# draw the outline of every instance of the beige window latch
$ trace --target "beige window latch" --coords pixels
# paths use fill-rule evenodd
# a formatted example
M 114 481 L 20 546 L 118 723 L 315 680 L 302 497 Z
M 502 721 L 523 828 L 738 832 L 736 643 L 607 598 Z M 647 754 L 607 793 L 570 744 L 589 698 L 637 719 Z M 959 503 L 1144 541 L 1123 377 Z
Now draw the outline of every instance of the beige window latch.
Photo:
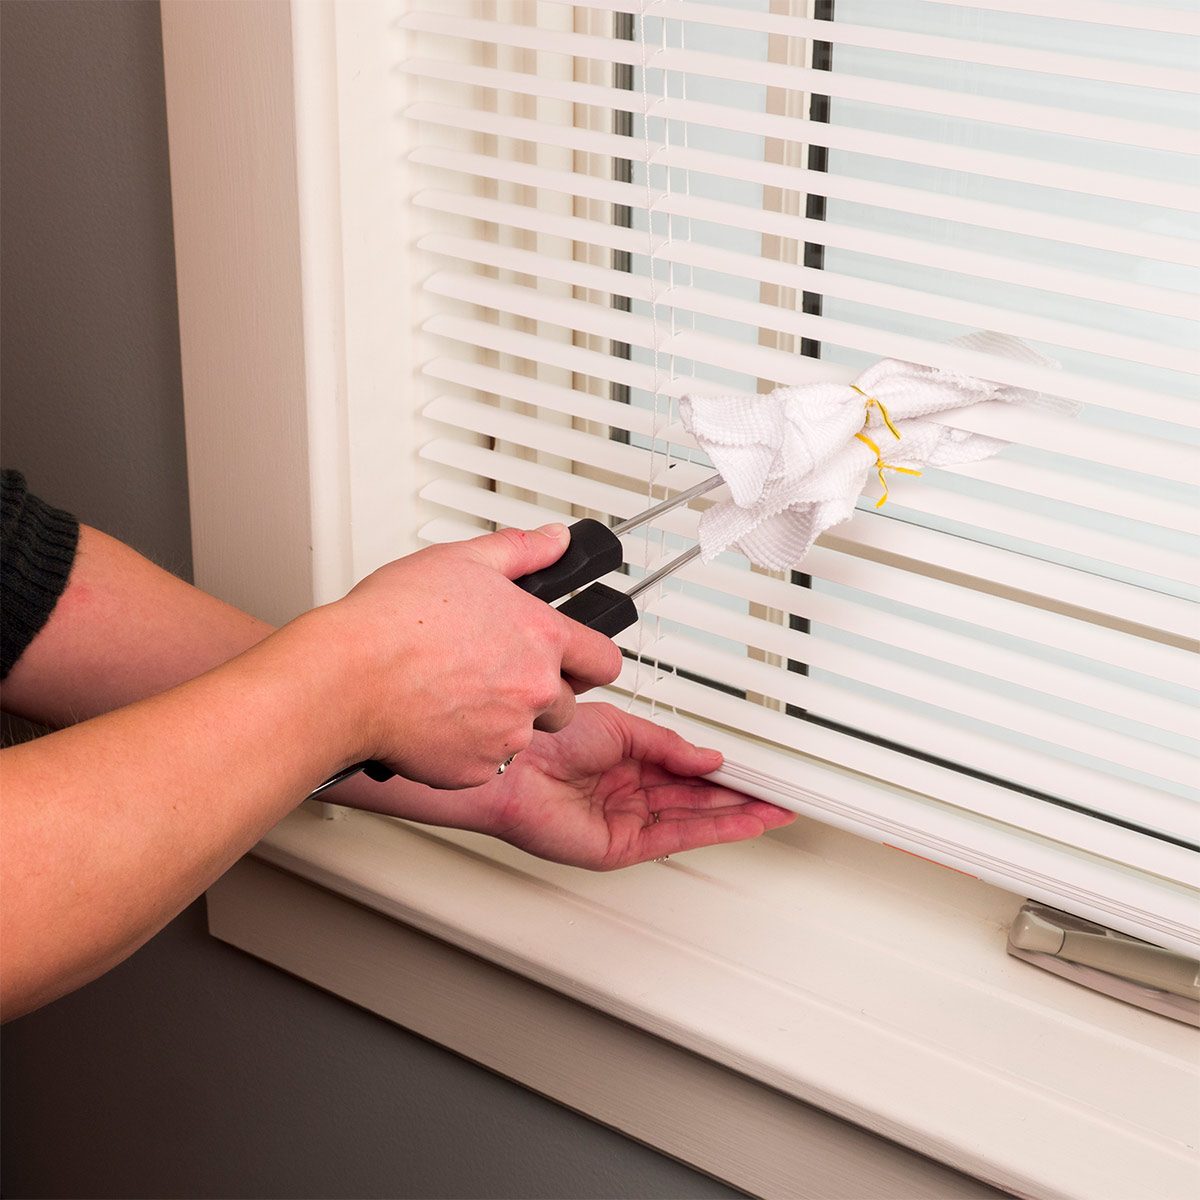
M 1010 928 L 1007 949 L 1011 955 L 1107 995 L 1191 1025 L 1200 1026 L 1200 961 L 1162 948 L 1055 909 L 1033 902 L 1023 905 Z

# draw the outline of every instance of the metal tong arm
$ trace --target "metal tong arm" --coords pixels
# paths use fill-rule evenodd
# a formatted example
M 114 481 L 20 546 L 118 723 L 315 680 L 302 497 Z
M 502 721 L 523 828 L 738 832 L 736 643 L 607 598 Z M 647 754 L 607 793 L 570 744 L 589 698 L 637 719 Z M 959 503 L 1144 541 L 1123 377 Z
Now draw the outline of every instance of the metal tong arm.
M 611 531 L 615 536 L 619 537 L 664 514 L 714 489 L 724 481 L 718 473 L 690 488 L 614 526 Z

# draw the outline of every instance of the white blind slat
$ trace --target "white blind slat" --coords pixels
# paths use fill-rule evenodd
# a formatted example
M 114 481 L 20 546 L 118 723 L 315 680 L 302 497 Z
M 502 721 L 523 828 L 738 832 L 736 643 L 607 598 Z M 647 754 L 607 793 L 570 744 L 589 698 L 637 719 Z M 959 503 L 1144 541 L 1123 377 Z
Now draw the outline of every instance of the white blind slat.
M 664 286 L 655 293 L 656 303 L 772 329 L 809 336 L 833 327 L 835 344 L 848 345 L 872 355 L 914 361 L 1056 396 L 1193 428 L 1200 428 L 1200 410 L 1193 400 L 980 353 L 956 345 L 921 341 L 902 335 L 856 327 L 693 288 Z M 661 328 L 650 318 L 616 310 L 607 310 L 586 301 L 558 299 L 532 288 L 442 270 L 425 282 L 428 291 L 506 312 L 641 346 L 662 356 L 689 359 L 721 368 L 733 368 L 780 382 L 798 382 L 797 373 L 829 380 L 834 372 L 798 360 L 796 355 L 708 333 L 698 337 L 694 330 Z M 543 265 L 543 276 L 620 295 L 624 273 L 583 263 Z M 496 256 L 515 262 L 525 252 L 504 247 Z
M 542 277 L 661 305 L 666 303 L 701 314 L 739 320 L 758 328 L 810 335 L 819 326 L 827 341 L 854 349 L 935 365 L 927 347 L 941 346 L 956 354 L 956 347 L 913 339 L 887 338 L 870 328 L 745 301 L 731 301 L 729 296 L 695 288 L 662 286 L 623 271 L 575 262 L 541 267 Z M 529 273 L 542 257 L 536 252 L 450 235 L 429 235 L 418 242 L 420 248 L 452 258 L 489 265 L 519 273 Z M 1083 347 L 1099 354 L 1120 356 L 1192 373 L 1200 373 L 1200 354 L 1097 331 L 1090 332 Z M 1021 364 L 1026 368 L 1017 378 L 1053 381 L 1059 393 L 1081 394 L 1090 386 L 1109 396 L 1106 385 L 1083 377 L 1067 376 L 1055 369 Z M 656 255 L 665 262 L 687 260 L 693 264 L 744 278 L 760 274 L 752 267 L 748 274 L 738 273 L 736 260 L 749 257 L 734 254 L 732 265 L 720 254 L 695 253 L 687 254 Z M 793 288 L 804 286 L 798 271 L 761 271 L 773 281 Z M 1158 408 L 1179 416 L 1196 407 L 1192 402 L 1170 398 Z M 990 379 L 998 368 L 1012 374 L 1007 361 L 976 355 L 976 363 L 984 363 Z M 1055 323 L 1047 320 L 1042 341 L 1053 341 Z M 981 327 L 1007 333 L 996 327 L 1013 322 L 981 322 Z M 970 304 L 959 305 L 960 320 L 970 315 Z M 945 301 L 947 318 L 952 311 L 953 301 Z M 869 295 L 874 289 L 866 285 L 861 291 Z M 880 303 L 881 297 L 872 296 L 872 303 Z M 1121 349 L 1131 350 L 1132 354 L 1120 355 Z
M 935 662 L 958 666 L 969 664 L 972 672 L 1124 719 L 1136 711 L 1140 723 L 1186 738 L 1194 737 L 1196 723 L 1193 706 L 1098 676 L 1091 670 L 1060 666 L 1032 653 L 1003 647 L 904 617 L 882 614 L 875 608 L 765 575 L 717 563 L 685 566 L 674 578 L 735 598 L 850 633 L 877 644 L 920 654 Z M 438 479 L 422 488 L 421 498 L 462 514 L 513 527 L 533 527 L 562 517 L 561 513 L 494 491 L 448 479 Z M 660 555 L 641 538 L 632 534 L 625 543 L 626 562 L 650 568 Z M 790 655 L 799 661 L 817 662 L 808 652 Z
M 533 188 L 541 188 L 633 208 L 649 208 L 658 213 L 782 237 L 805 240 L 920 266 L 935 267 L 979 279 L 1023 286 L 1083 300 L 1097 301 L 1164 316 L 1190 319 L 1195 313 L 1195 298 L 1184 292 L 980 252 L 909 237 L 864 230 L 687 194 L 660 192 L 635 185 L 440 147 L 416 147 L 409 156 L 413 162 Z
M 713 0 L 559 0 L 522 9 L 430 3 L 396 22 L 408 150 L 398 171 L 411 206 L 423 295 L 416 314 L 425 421 L 423 504 L 445 512 L 422 536 L 593 513 L 622 518 L 709 474 L 673 403 L 690 392 L 746 397 L 768 385 L 853 380 L 869 361 L 893 357 L 1081 403 L 1083 412 L 990 404 L 945 415 L 947 424 L 1016 442 L 996 458 L 890 482 L 889 506 L 872 511 L 873 481 L 851 520 L 827 530 L 794 576 L 753 571 L 737 554 L 692 564 L 643 600 L 643 621 L 619 639 L 626 650 L 659 660 L 626 666 L 622 686 L 888 786 L 950 806 L 1071 844 L 1182 864 L 1180 838 L 1195 820 L 1196 606 L 1184 597 L 1198 576 L 1186 538 L 1200 536 L 1197 347 L 1185 331 L 1196 315 L 1198 137 L 1191 102 L 1200 87 L 1176 38 L 1200 32 L 1195 15 L 1156 5 L 1063 0 L 1052 14 L 1030 0 L 961 0 L 979 19 L 941 23 L 905 0 L 880 13 L 851 0 L 830 20 Z M 684 508 L 624 542 L 632 575 L 658 566 L 697 534 L 699 512 Z M 1060 369 L 984 355 L 950 340 L 975 328 L 1016 336 L 1064 364 Z M 814 40 L 828 47 L 819 63 L 803 51 Z
M 824 545 L 852 547 L 865 556 L 884 554 L 956 576 L 965 583 L 975 580 L 986 586 L 1002 579 L 1008 588 L 1116 628 L 1129 628 L 1152 640 L 1172 639 L 1168 644 L 1187 646 L 1194 644 L 1194 613 L 1189 603 L 1163 594 L 1149 594 L 1130 584 L 1104 579 L 979 543 L 860 511 L 848 522 L 824 534 Z M 436 439 L 422 447 L 421 456 L 446 466 L 474 472 L 513 486 L 542 492 L 624 519 L 645 509 L 645 494 L 523 460 L 458 441 Z M 690 538 L 695 536 L 694 514 L 671 514 L 677 518 L 663 526 Z M 1129 620 L 1129 612 L 1137 611 L 1137 619 Z
M 410 30 L 497 45 L 580 57 L 602 62 L 772 87 L 801 92 L 818 91 L 825 95 L 961 119 L 970 119 L 1183 154 L 1197 152 L 1193 132 L 1155 123 L 969 94 L 950 90 L 816 70 L 806 67 L 739 60 L 731 55 L 649 47 L 626 41 L 438 13 L 414 13 L 403 19 Z
M 1111 857 L 1164 878 L 1190 883 L 1194 880 L 1194 854 L 1190 850 L 1148 836 L 1130 841 L 1125 830 L 1019 792 L 995 788 L 992 784 L 919 757 L 896 756 L 885 747 L 861 743 L 854 735 L 802 721 L 671 674 L 664 674 L 627 660 L 614 687 L 734 729 L 742 727 L 750 710 L 760 737 L 789 752 L 835 765 L 860 757 L 869 771 L 892 780 L 898 788 L 908 789 L 905 799 L 928 797 L 1053 841 L 1061 841 L 1079 852 Z M 876 803 L 860 813 L 894 842 L 911 832 L 920 836 L 928 832 L 905 805 L 895 822 L 880 821 L 880 806 Z M 480 530 L 460 521 L 436 517 L 421 528 L 420 537 L 427 542 L 447 542 L 473 536 Z M 1010 864 L 997 860 L 994 865 L 997 881 L 1007 883 Z M 795 761 L 781 760 L 778 777 L 790 776 Z M 978 863 L 980 848 L 974 841 L 969 848 Z M 871 798 L 880 798 L 873 787 Z
M 916 138 L 815 122 L 803 123 L 802 138 L 808 144 L 1010 181 L 1191 212 L 1200 207 L 1200 186 L 1169 180 L 1152 180 L 1045 159 L 1036 160 L 965 146 L 946 146 Z M 620 88 L 542 78 L 528 74 L 425 58 L 410 58 L 401 65 L 403 70 L 421 77 L 655 117 L 705 125 L 715 129 L 794 141 L 800 134 L 795 119 L 767 113 L 751 113 L 717 104 L 652 95 Z
M 1185 786 L 1194 782 L 1194 759 L 1189 755 L 1134 736 L 1109 730 L 1101 739 L 1095 726 L 1077 718 L 1063 716 L 1023 698 L 1014 700 L 991 688 L 957 682 L 942 675 L 893 661 L 885 665 L 867 652 L 791 629 L 670 591 L 646 601 L 648 613 L 684 624 L 701 633 L 742 642 L 751 647 L 818 668 L 847 680 L 874 686 L 894 697 L 914 699 L 944 710 L 949 714 L 967 714 L 976 720 L 1087 755 L 1100 762 L 1113 763 Z M 945 745 L 946 731 L 943 723 L 939 731 L 939 743 Z
M 1183 9 L 1149 4 L 1109 2 L 1105 0 L 1056 0 L 1052 15 L 1054 19 L 1108 25 L 1142 31 L 1146 30 L 1191 37 L 1200 36 L 1200 15 Z M 1044 17 L 1047 13 L 1045 4 L 1039 0 L 929 0 L 934 3 Z
M 1116 3 L 1103 0 L 1056 0 L 1052 15 L 1054 19 L 1178 34 L 1182 36 L 1200 36 L 1200 18 L 1181 9 L 1149 4 Z M 716 23 L 737 25 L 725 17 L 739 17 L 741 10 L 669 0 L 628 0 L 554 0 L 563 3 L 574 3 L 575 7 L 653 16 L 681 17 L 702 22 L 709 19 L 694 10 L 714 8 L 719 15 L 711 18 Z M 1045 17 L 1047 13 L 1045 3 L 1034 0 L 927 0 L 934 3 Z M 753 27 L 773 32 L 788 32 L 782 22 L 813 27 L 809 36 L 828 41 L 834 36 L 824 28 L 835 22 L 752 13 Z M 1019 54 L 1029 53 L 1039 63 L 1038 51 L 1020 47 Z M 973 57 L 967 61 L 984 61 Z
M 1024 677 L 1040 690 L 1076 699 L 1075 670 L 1064 677 L 1053 675 L 1055 665 L 1038 648 L 1057 648 L 1085 660 L 1078 670 L 1086 675 L 1092 661 L 1185 689 L 1197 682 L 1195 655 L 1176 647 L 1153 642 L 1105 627 L 1088 626 L 1056 612 L 1026 606 L 993 594 L 974 593 L 966 607 L 961 587 L 817 545 L 804 565 L 815 578 L 900 603 L 933 617 L 943 616 L 969 622 L 976 630 L 1000 632 L 1028 641 L 1036 663 L 1052 672 L 1046 683 L 1040 669 Z M 830 600 L 809 589 L 761 574 L 739 571 L 716 564 L 684 567 L 681 577 L 776 610 L 810 618 L 887 643 L 887 633 L 894 628 L 907 632 L 911 623 L 892 615 L 882 618 L 876 609 Z M 562 515 L 486 488 L 441 478 L 422 491 L 434 502 L 483 519 L 519 527 L 531 520 L 535 526 Z M 1191 704 L 1169 701 L 1165 710 L 1154 707 L 1161 697 L 1143 689 L 1133 688 L 1151 707 L 1145 710 L 1147 718 L 1187 736 L 1195 735 Z M 949 661 L 969 662 L 974 666 L 989 660 L 990 643 L 984 638 L 961 636 Z M 1102 675 L 1088 675 L 1098 688 L 1089 695 L 1100 709 L 1119 715 L 1129 712 L 1129 695 L 1123 688 L 1102 704 L 1106 681 Z M 695 514 L 677 513 L 662 519 L 658 527 L 687 538 L 695 535 Z M 897 641 L 924 653 L 927 641 L 941 631 L 922 626 L 923 633 L 911 641 Z M 635 540 L 625 542 L 630 555 L 636 552 Z
M 1114 816 L 1137 812 L 1142 827 L 1168 833 L 1187 828 L 1196 815 L 1196 802 L 1154 788 L 1121 780 L 1093 767 L 1084 766 L 995 737 L 955 726 L 951 737 L 944 722 L 900 703 L 891 703 L 714 648 L 708 641 L 698 642 L 677 633 L 665 633 L 654 643 L 639 648 L 662 662 L 701 675 L 710 672 L 728 684 L 812 711 L 845 725 L 873 732 L 886 731 L 890 740 L 942 759 L 952 744 L 953 760 L 989 775 Z M 637 631 L 627 631 L 615 639 L 625 650 L 638 651 Z
M 1184 70 L 1116 61 L 1110 59 L 926 34 L 917 34 L 898 29 L 857 25 L 839 20 L 817 19 L 679 0 L 648 0 L 644 6 L 629 0 L 576 0 L 576 7 L 632 13 L 637 16 L 753 30 L 769 34 L 822 41 L 839 46 L 851 46 L 994 67 L 1138 87 L 1163 88 L 1190 94 L 1200 91 L 1200 79 Z
M 1083 425 L 1073 419 L 1035 410 L 1015 411 L 1008 405 L 991 403 L 944 414 L 945 424 L 1060 453 L 1091 463 L 1109 465 L 1188 484 L 1197 480 L 1196 453 L 1192 448 L 1158 438 Z M 440 315 L 426 321 L 425 331 L 468 345 L 479 347 L 653 392 L 657 383 L 660 394 L 674 398 L 691 393 L 726 394 L 726 389 L 704 378 L 656 373 L 654 368 L 615 356 L 568 345 L 474 319 Z M 654 426 L 654 418 L 646 413 L 644 426 L 615 424 L 650 436 Z M 847 382 L 854 373 L 831 364 L 827 377 Z M 780 383 L 810 382 L 812 374 L 787 375 Z M 811 371 L 811 361 L 805 359 L 800 367 Z M 630 422 L 642 419 L 637 413 L 630 413 Z
M 1020 793 L 992 788 L 990 797 L 983 791 L 989 784 L 960 775 L 957 790 L 938 775 L 945 768 L 907 756 L 893 756 L 892 773 L 897 785 L 951 804 L 962 800 L 962 806 L 1034 835 L 1047 836 L 1041 828 L 1047 824 L 1045 811 L 1056 808 L 1035 797 L 1022 797 Z M 744 701 L 668 672 L 650 676 L 629 665 L 614 686 L 637 694 L 662 706 L 664 712 L 675 710 L 691 713 L 720 727 L 735 728 L 744 717 Z M 763 709 L 759 720 L 763 738 L 769 738 L 776 746 L 835 765 L 849 757 L 875 758 L 871 751 L 860 752 L 854 738 L 830 729 L 828 738 L 817 735 L 812 724 L 794 720 L 777 711 Z M 1166 877 L 1179 880 L 1185 887 L 1194 888 L 1194 851 L 1158 841 L 1158 845 L 1179 852 Z M 1091 819 L 1089 829 L 1079 829 L 1068 845 L 1100 854 L 1096 828 L 1106 823 Z M 1194 924 L 1186 919 L 1172 931 L 1191 952 L 1196 945 Z M 1118 852 L 1118 861 L 1139 860 L 1140 869 L 1148 869 L 1149 855 L 1141 855 L 1138 848 L 1125 843 Z M 996 881 L 1014 891 L 1012 871 L 997 859 Z M 970 844 L 976 853 L 987 844 L 982 837 Z M 885 748 L 874 768 L 880 769 L 889 751 Z M 863 815 L 877 815 L 878 805 L 863 810 Z M 899 833 L 904 821 L 896 821 L 891 830 Z M 1193 910 L 1194 902 L 1190 898 L 1184 909 Z M 1041 814 L 1024 804 L 1040 806 Z M 799 730 L 791 730 L 792 725 L 804 726 Z M 883 841 L 891 841 L 884 830 Z
M 741 679 L 749 691 L 756 691 L 770 670 L 792 678 L 786 683 L 776 682 L 772 694 L 820 715 L 871 731 L 890 729 L 888 736 L 914 748 L 945 756 L 947 722 L 966 712 L 977 724 L 996 726 L 1055 747 L 1071 749 L 1092 758 L 1093 769 L 1120 765 L 1185 786 L 1191 781 L 1193 759 L 1185 754 L 1111 733 L 1102 739 L 1091 725 L 1061 717 L 1020 700 L 1011 700 L 979 687 L 958 685 L 901 665 L 889 664 L 886 669 L 842 645 L 826 646 L 798 634 L 786 650 L 778 627 L 725 613 L 725 626 L 749 639 L 747 645 L 790 655 L 791 659 L 821 669 L 827 661 L 838 661 L 841 679 L 875 686 L 889 697 L 875 716 L 888 715 L 885 722 L 876 726 L 871 713 L 854 707 L 863 694 L 860 689 L 849 690 L 760 663 L 744 674 L 722 673 L 722 680 Z M 716 612 L 706 617 L 700 602 L 673 594 L 647 602 L 647 614 L 684 622 L 701 635 L 720 632 Z M 702 674 L 701 658 L 712 648 L 710 639 L 664 633 L 662 645 L 649 644 L 644 653 Z M 965 752 L 961 728 L 952 729 L 956 761 L 1020 782 L 1017 775 L 999 772 L 995 755 L 1012 744 L 1011 740 L 987 733 L 978 759 Z M 1182 798 L 1180 802 L 1160 805 L 1156 816 L 1146 815 L 1148 824 L 1166 832 L 1183 827 L 1179 823 L 1195 816 L 1195 801 Z M 1081 796 L 1060 780 L 1052 787 L 1048 783 L 1058 775 L 1039 760 L 1025 777 L 1026 784 L 1068 796 Z M 1111 815 L 1136 810 L 1126 806 L 1144 804 L 1148 797 L 1114 793 Z M 941 710 L 908 725 L 909 701 L 918 701 Z M 683 646 L 686 657 L 677 657 L 676 646 Z M 772 641 L 775 646 L 758 646 L 760 640 Z M 1097 787 L 1094 775 L 1085 786 Z M 733 667 L 728 658 L 719 663 Z
M 515 205 L 479 197 L 460 197 L 434 188 L 413 198 L 417 206 L 548 235 L 567 237 L 580 243 L 644 255 L 652 249 L 656 261 L 704 269 L 793 289 L 802 289 L 879 308 L 903 311 L 956 325 L 986 329 L 1037 342 L 1193 373 L 1200 369 L 1200 357 L 1194 351 L 1144 339 L 957 298 L 942 297 L 913 289 L 786 263 L 686 241 L 670 241 L 656 236 L 652 242 L 644 234 L 609 223 L 543 212 L 531 206 Z M 648 281 L 628 277 L 623 286 L 634 293 Z
M 1110 562 L 1167 579 L 1189 582 L 1198 575 L 1196 563 L 1185 555 L 1162 550 L 1136 538 L 1122 537 L 940 488 L 932 478 L 919 480 L 904 479 L 896 482 L 889 502 L 1067 552 Z M 501 438 L 625 474 L 634 479 L 644 476 L 650 464 L 648 454 L 643 450 L 486 405 L 448 397 L 433 400 L 424 410 L 426 415 L 450 425 Z M 878 498 L 881 490 L 877 482 L 869 479 L 865 494 L 870 501 Z M 692 483 L 692 467 L 681 466 L 679 487 Z M 1062 481 L 1064 491 L 1073 496 L 1070 479 Z M 1007 482 L 1019 487 L 1019 478 Z
M 1160 496 L 1139 493 L 1122 486 L 1100 482 L 1078 474 L 1003 458 L 942 468 L 951 474 L 983 480 L 1000 486 L 1120 517 L 1200 536 L 1200 508 Z M 567 388 L 548 385 L 524 375 L 514 374 L 475 364 L 462 364 L 443 356 L 422 367 L 426 375 L 518 401 L 537 405 L 565 415 L 605 423 L 618 430 L 633 432 L 680 447 L 695 448 L 695 439 L 676 422 L 663 427 L 647 409 Z M 465 413 L 474 411 L 466 408 L 454 419 L 466 421 Z
M 1184 237 L 1171 236 L 1094 221 L 947 194 L 780 163 L 748 161 L 738 156 L 666 143 L 655 150 L 652 166 L 690 170 L 717 178 L 742 179 L 806 194 L 810 192 L 882 208 L 1097 249 L 1112 254 L 1130 255 L 1200 266 L 1200 242 Z M 551 126 L 533 119 L 427 103 L 417 103 L 406 107 L 405 116 L 410 120 L 614 157 L 627 159 L 640 148 L 627 136 L 582 128 Z M 633 233 L 616 225 L 615 233 Z

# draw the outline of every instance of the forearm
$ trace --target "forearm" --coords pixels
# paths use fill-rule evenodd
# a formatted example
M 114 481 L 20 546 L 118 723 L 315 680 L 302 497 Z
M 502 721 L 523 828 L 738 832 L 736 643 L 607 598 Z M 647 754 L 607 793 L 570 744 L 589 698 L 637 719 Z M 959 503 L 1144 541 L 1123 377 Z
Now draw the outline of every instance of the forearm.
M 3 998 L 6 1017 L 31 1008 L 95 976 L 133 950 L 191 900 L 327 775 L 368 752 L 361 738 L 362 715 L 350 710 L 352 646 L 340 644 L 337 621 L 320 612 L 308 615 L 225 666 L 157 696 L 3 752 L 5 812 L 3 842 Z
M 82 526 L 76 561 L 67 587 L 46 627 L 27 649 L 3 685 L 4 709 L 54 727 L 68 726 L 163 692 L 215 668 L 265 640 L 274 627 L 169 574 L 124 544 L 93 528 Z M 358 775 L 328 794 L 331 801 L 389 814 L 429 820 L 446 812 L 445 793 L 397 777 L 383 785 Z M 463 821 L 477 827 L 478 809 L 471 810 L 465 803 L 449 806 L 464 812 Z
M 169 574 L 129 547 L 93 528 L 82 526 L 76 561 L 67 587 L 46 627 L 27 649 L 3 685 L 4 709 L 59 729 L 170 689 L 230 660 L 259 643 L 273 632 L 272 626 Z M 344 782 L 328 799 L 393 815 L 431 816 L 441 811 L 445 794 L 398 777 L 383 785 L 361 776 Z
M 46 625 L 21 656 L 2 686 L 3 709 L 53 727 L 69 725 L 169 689 L 233 658 L 272 633 L 271 626 L 199 590 L 158 567 L 121 542 L 84 525 L 68 584 Z

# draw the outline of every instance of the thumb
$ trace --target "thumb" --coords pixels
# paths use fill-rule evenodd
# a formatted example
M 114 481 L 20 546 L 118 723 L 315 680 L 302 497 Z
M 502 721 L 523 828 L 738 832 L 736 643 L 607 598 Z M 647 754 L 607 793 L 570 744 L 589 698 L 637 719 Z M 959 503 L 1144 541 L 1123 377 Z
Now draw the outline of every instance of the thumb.
M 510 579 L 515 579 L 550 565 L 558 560 L 566 549 L 571 538 L 565 524 L 548 524 L 535 531 L 506 529 L 469 540 L 463 544 L 478 560 L 498 571 Z

